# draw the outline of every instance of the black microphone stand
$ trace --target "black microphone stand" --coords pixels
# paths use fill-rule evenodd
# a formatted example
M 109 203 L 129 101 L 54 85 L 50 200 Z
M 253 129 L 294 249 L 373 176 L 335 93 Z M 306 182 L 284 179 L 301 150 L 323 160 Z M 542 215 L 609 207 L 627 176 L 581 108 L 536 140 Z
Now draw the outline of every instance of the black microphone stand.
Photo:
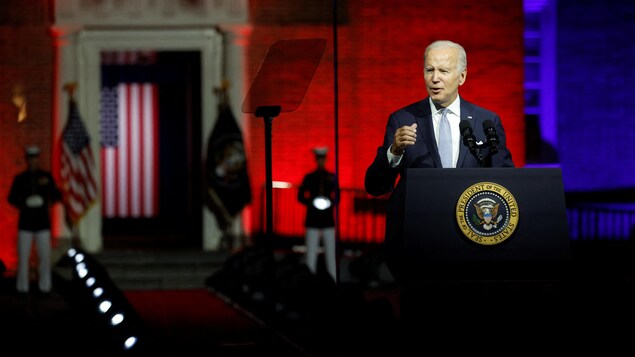
M 481 149 L 484 145 L 485 144 L 476 144 L 476 146 L 475 148 L 471 150 L 472 154 L 475 155 L 480 167 L 485 167 L 484 160 Z
M 473 136 L 471 125 L 466 121 L 461 121 L 460 126 L 461 134 L 463 138 L 463 143 L 477 159 L 480 167 L 492 167 L 491 156 L 498 152 L 499 137 L 496 134 L 492 124 L 488 127 L 484 127 L 484 131 L 486 132 L 486 138 L 485 142 L 477 143 L 474 134 Z M 486 158 L 483 157 L 482 149 L 487 146 L 490 149 Z
M 498 149 L 497 142 L 488 141 L 484 143 L 476 143 L 475 145 L 476 147 L 471 151 L 476 157 L 479 163 L 480 167 L 491 167 L 492 165 L 491 159 L 493 155 L 497 153 Z M 483 157 L 482 151 L 484 147 L 489 147 L 490 149 L 487 156 Z
M 481 151 L 482 147 L 487 145 L 483 143 L 477 143 L 474 136 L 470 132 L 469 135 L 462 134 L 463 136 L 463 143 L 470 151 L 476 158 L 478 162 L 480 167 L 485 167 L 484 159 Z

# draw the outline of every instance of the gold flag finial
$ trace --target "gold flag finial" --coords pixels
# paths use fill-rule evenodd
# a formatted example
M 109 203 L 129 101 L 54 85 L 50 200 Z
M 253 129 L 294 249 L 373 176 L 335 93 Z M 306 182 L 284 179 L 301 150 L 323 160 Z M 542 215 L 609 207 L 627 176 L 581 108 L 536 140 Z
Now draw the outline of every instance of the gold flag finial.
M 26 97 L 23 86 L 19 84 L 16 84 L 13 89 L 12 97 L 12 101 L 14 105 L 18 108 L 18 113 L 17 122 L 21 122 L 25 120 L 27 116 L 27 108 L 26 106 L 27 102 Z
M 68 83 L 64 84 L 63 88 L 68 94 L 70 99 L 72 99 L 74 98 L 74 94 L 77 87 L 77 82 L 66 82 Z
M 227 103 L 228 95 L 227 95 L 230 85 L 229 81 L 226 79 L 222 80 L 222 81 L 220 86 L 215 88 L 214 91 L 217 96 L 219 100 L 219 104 L 225 104 Z

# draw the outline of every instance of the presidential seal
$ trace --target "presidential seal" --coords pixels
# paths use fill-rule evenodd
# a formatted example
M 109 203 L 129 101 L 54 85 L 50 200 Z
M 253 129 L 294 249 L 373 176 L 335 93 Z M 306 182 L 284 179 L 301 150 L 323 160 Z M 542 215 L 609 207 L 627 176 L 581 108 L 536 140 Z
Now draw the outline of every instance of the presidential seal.
M 456 206 L 456 220 L 460 229 L 468 239 L 478 244 L 489 246 L 499 244 L 511 237 L 518 226 L 519 214 L 517 203 L 512 193 L 504 187 L 496 183 L 490 182 L 481 182 L 468 187 L 461 195 Z

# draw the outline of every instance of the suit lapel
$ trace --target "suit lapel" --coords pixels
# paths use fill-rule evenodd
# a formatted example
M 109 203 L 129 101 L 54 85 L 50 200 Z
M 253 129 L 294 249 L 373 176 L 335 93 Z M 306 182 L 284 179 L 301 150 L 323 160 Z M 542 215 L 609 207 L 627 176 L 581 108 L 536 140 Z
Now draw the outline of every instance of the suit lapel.
M 473 105 L 461 98 L 461 121 L 465 120 L 468 121 L 471 127 L 474 128 L 475 120 L 473 116 Z M 462 167 L 464 162 L 467 155 L 471 155 L 467 146 L 463 144 L 462 137 L 460 139 L 460 148 L 458 160 L 457 167 Z

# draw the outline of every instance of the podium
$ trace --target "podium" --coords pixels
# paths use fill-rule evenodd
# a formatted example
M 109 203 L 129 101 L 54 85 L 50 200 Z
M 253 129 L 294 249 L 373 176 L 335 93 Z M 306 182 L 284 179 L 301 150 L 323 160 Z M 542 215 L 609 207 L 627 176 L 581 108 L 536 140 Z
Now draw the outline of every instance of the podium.
M 500 340 L 516 339 L 533 334 L 533 327 L 539 325 L 541 331 L 549 330 L 548 335 L 557 336 L 570 322 L 570 300 L 576 290 L 570 285 L 572 258 L 561 173 L 558 168 L 482 168 L 434 169 L 412 168 L 407 171 L 404 231 L 404 261 L 408 274 L 402 286 L 401 313 L 406 325 L 416 332 L 421 324 L 427 323 L 432 331 L 451 331 L 458 339 L 493 336 Z M 416 333 L 411 340 L 417 341 Z M 442 332 L 438 337 L 447 337 Z
M 434 169 L 412 168 L 407 172 L 404 232 L 405 258 L 411 277 L 423 279 L 499 279 L 514 280 L 559 278 L 566 269 L 571 259 L 571 254 L 561 169 L 555 168 L 488 168 Z

